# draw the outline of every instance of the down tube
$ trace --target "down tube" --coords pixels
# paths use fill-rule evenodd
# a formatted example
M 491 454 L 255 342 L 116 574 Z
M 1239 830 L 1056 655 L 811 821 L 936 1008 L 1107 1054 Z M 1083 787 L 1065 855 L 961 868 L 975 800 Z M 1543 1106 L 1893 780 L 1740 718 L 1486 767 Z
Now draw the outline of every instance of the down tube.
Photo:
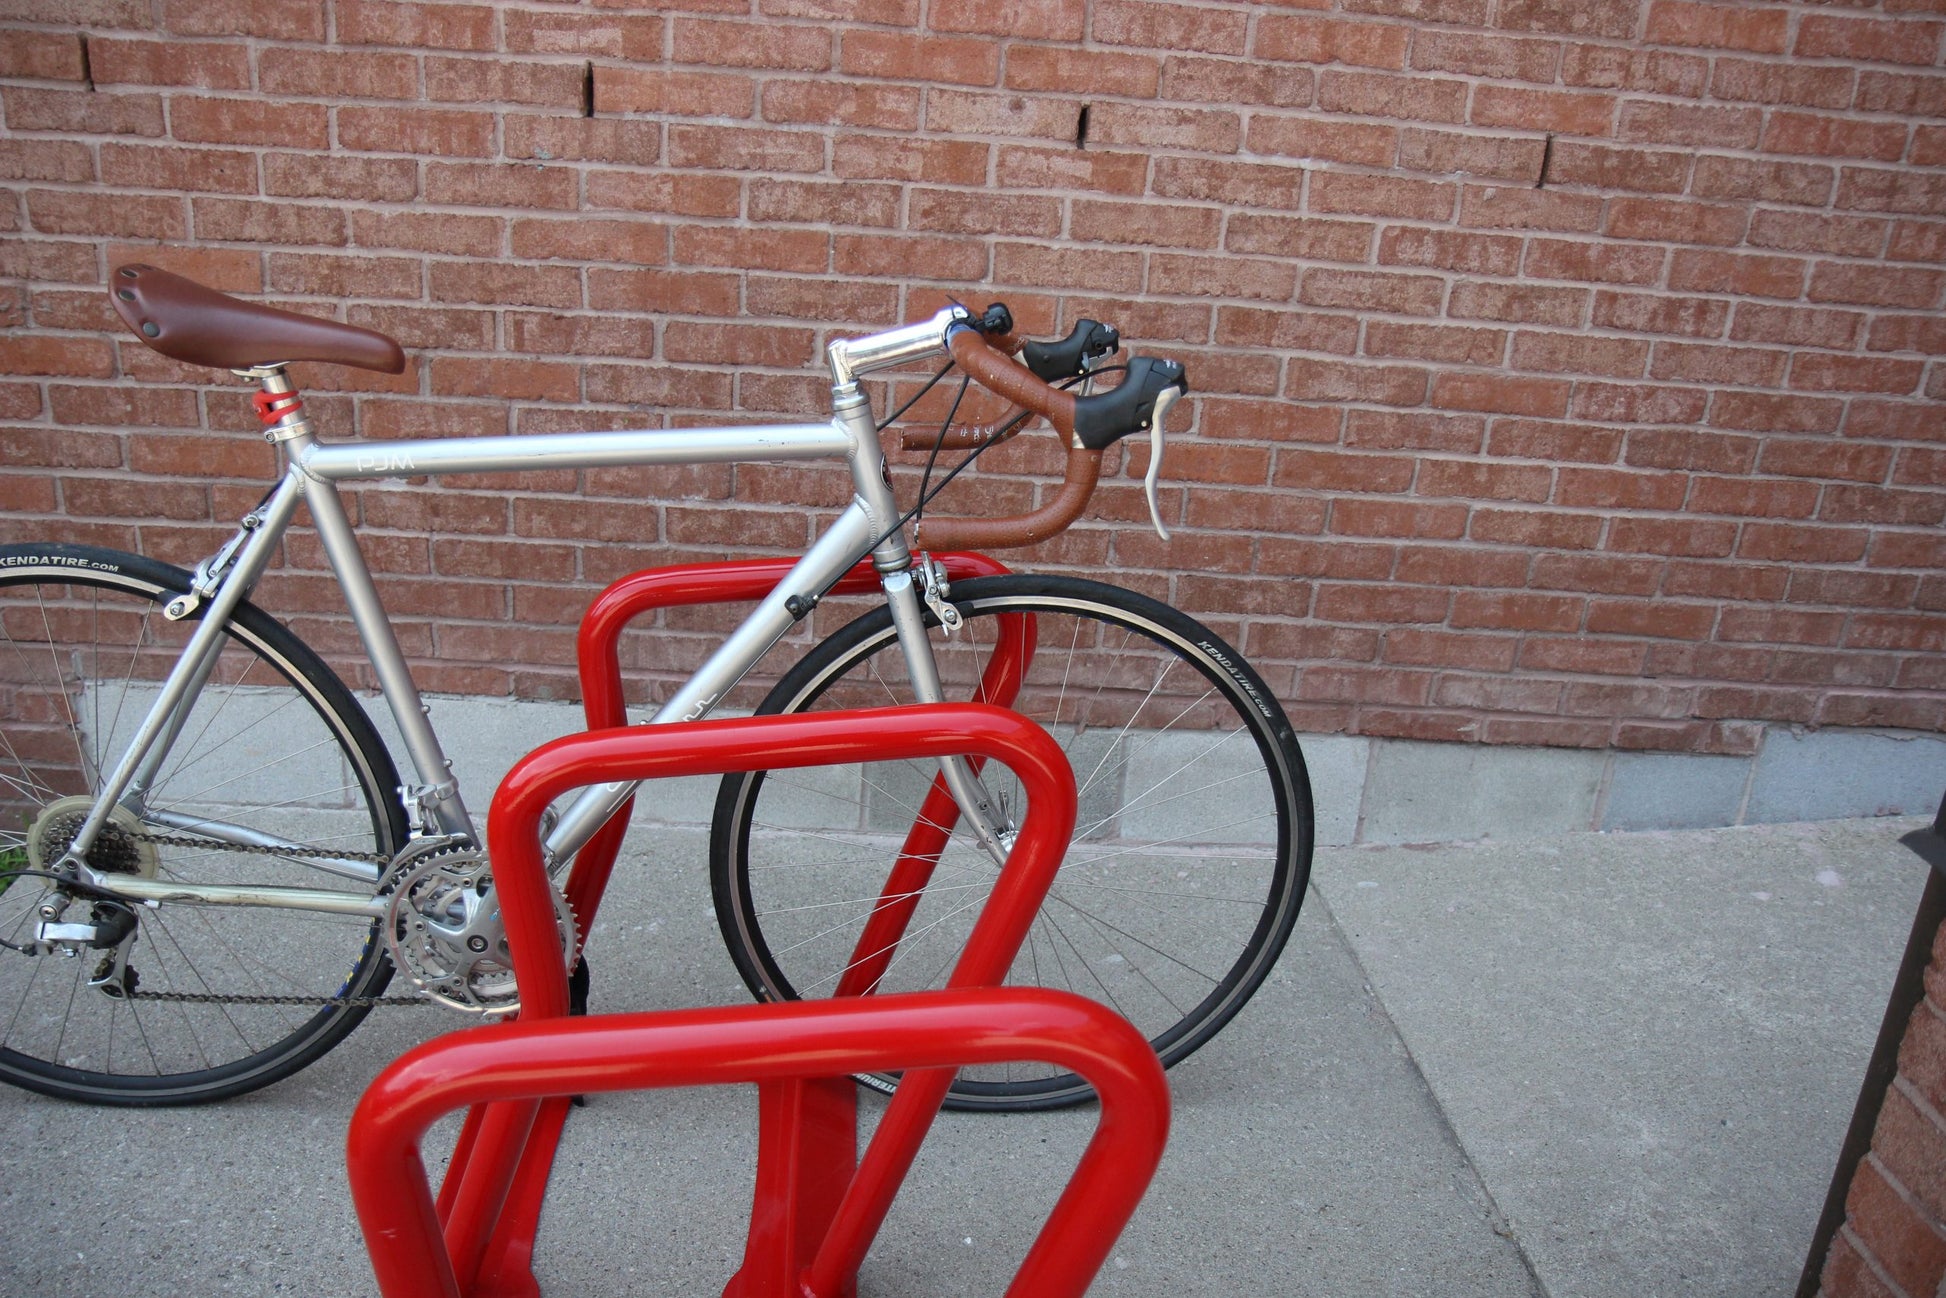
M 650 718 L 649 725 L 701 719 L 798 621 L 786 605 L 793 596 L 814 597 L 824 592 L 870 552 L 878 531 L 863 503 L 855 500 L 726 640 L 682 687 Z M 560 863 L 579 850 L 638 787 L 639 780 L 591 786 L 574 800 L 544 844 L 549 863 Z

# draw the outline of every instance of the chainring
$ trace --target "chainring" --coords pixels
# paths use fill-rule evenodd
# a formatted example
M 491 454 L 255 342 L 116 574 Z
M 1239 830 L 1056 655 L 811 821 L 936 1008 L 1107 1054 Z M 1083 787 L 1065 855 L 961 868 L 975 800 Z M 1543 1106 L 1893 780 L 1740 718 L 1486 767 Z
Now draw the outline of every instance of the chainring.
M 389 901 L 384 927 L 388 950 L 395 964 L 427 998 L 456 1009 L 480 1015 L 505 1015 L 519 1010 L 519 999 L 510 950 L 493 891 L 490 864 L 483 851 L 461 840 L 431 843 L 421 850 L 403 852 L 388 881 Z M 571 965 L 577 949 L 576 923 L 570 907 L 558 888 L 551 888 L 564 957 Z

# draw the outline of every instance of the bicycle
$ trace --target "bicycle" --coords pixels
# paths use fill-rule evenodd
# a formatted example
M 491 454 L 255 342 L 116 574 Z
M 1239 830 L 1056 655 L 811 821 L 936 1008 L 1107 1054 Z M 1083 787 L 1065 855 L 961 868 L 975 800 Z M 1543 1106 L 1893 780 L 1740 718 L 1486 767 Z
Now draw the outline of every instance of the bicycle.
M 517 469 L 844 458 L 854 498 L 649 723 L 701 718 L 855 566 L 870 558 L 885 602 L 822 641 L 775 685 L 757 711 L 967 698 L 1013 705 L 1059 736 L 1082 782 L 1083 824 L 1010 982 L 1072 987 L 1122 1011 L 1173 1065 L 1212 1037 L 1260 984 L 1292 931 L 1309 872 L 1312 806 L 1302 756 L 1279 705 L 1241 656 L 1192 618 L 1138 594 L 1076 577 L 999 575 L 948 583 L 940 561 L 907 545 L 908 524 L 935 550 L 1026 544 L 1062 530 L 1084 509 L 1108 445 L 1147 429 L 1151 511 L 1166 412 L 1187 386 L 1180 365 L 1137 355 L 1113 390 L 1081 394 L 1056 386 L 1105 374 L 1120 337 L 1092 321 L 1047 346 L 1017 339 L 1004 306 L 977 316 L 959 305 L 882 334 L 830 343 L 834 414 L 824 423 L 324 444 L 313 431 L 284 366 L 306 360 L 400 373 L 405 354 L 383 334 L 231 298 L 156 268 L 132 264 L 111 277 L 113 305 L 142 340 L 167 356 L 246 377 L 283 471 L 225 544 L 189 572 L 138 555 L 57 543 L 0 547 L 0 946 L 0 1080 L 64 1098 L 137 1105 L 219 1100 L 287 1077 L 335 1045 L 378 1003 L 431 1000 L 476 1013 L 509 1013 L 518 995 L 492 895 L 490 867 L 335 488 L 342 481 Z M 752 773 L 724 779 L 711 830 L 711 887 L 731 958 L 761 999 L 931 986 L 1005 853 L 1019 796 L 1006 774 L 955 759 L 928 768 L 878 767 L 805 779 Z M 320 656 L 248 599 L 300 504 L 308 509 L 414 773 L 404 782 L 364 710 Z M 877 423 L 859 379 L 942 356 L 965 377 L 1013 402 L 1013 414 L 984 428 L 939 427 L 917 505 L 899 512 L 879 438 L 916 400 Z M 922 509 L 964 466 L 1039 416 L 1068 442 L 1067 478 L 1054 501 L 1019 519 L 925 520 Z M 1079 1077 L 1056 1073 L 960 1078 L 951 1100 L 962 1107 L 1031 1108 L 1087 1098 Z M 619 783 L 586 790 L 562 811 L 544 841 L 556 877 L 635 791 Z M 558 905 L 564 959 L 578 960 L 577 919 Z M 407 973 L 412 996 L 383 997 L 394 967 Z M 939 450 L 970 452 L 931 485 Z M 877 950 L 852 935 L 892 932 Z

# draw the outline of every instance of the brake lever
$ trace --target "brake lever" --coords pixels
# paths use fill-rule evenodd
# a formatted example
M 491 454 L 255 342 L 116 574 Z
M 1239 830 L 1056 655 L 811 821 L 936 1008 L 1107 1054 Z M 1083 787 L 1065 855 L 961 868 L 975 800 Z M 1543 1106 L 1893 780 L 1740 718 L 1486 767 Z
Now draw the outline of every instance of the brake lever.
M 1172 538 L 1161 518 L 1157 494 L 1157 486 L 1164 445 L 1164 424 L 1168 411 L 1181 394 L 1180 389 L 1172 386 L 1164 389 L 1156 398 L 1150 424 L 1151 455 L 1144 481 L 1144 488 L 1153 524 L 1160 539 L 1166 543 Z

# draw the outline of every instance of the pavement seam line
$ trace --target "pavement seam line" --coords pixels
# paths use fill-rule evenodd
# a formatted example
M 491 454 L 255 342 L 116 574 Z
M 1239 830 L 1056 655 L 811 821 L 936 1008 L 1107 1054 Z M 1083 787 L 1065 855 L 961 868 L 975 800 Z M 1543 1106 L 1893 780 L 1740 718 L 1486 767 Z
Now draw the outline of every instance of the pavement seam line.
M 1489 1209 L 1488 1227 L 1512 1246 L 1531 1282 L 1537 1298 L 1553 1298 L 1552 1292 L 1541 1276 L 1524 1244 L 1514 1231 L 1510 1219 L 1501 1207 L 1452 1121 L 1390 1010 L 1355 944 L 1345 932 L 1328 900 L 1313 881 L 1307 886 L 1311 899 L 1322 905 L 1356 969 L 1366 992 L 1381 1011 L 1387 1028 L 1399 1047 L 1428 1100 L 1441 1130 L 1449 1137 L 1478 1193 Z

